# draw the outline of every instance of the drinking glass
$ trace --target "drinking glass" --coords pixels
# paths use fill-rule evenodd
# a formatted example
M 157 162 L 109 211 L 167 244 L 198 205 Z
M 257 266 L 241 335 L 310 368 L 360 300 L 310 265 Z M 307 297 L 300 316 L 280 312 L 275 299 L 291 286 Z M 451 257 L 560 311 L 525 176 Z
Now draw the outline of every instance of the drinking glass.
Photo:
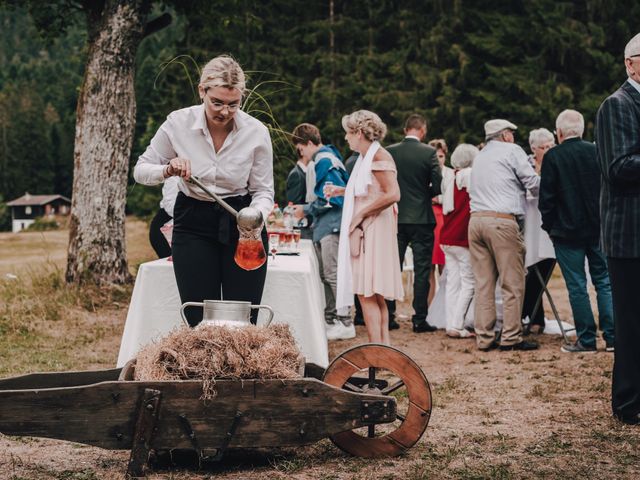
M 326 208 L 332 208 L 332 204 L 331 206 L 330 201 L 328 198 L 326 198 L 326 193 L 324 193 L 325 192 L 328 186 L 329 187 L 330 187 L 334 185 L 333 182 L 329 181 L 326 181 L 324 186 L 323 186 L 323 194 L 324 194 L 327 202 L 327 204 L 323 207 Z
M 294 229 L 293 232 L 293 239 L 295 247 L 295 251 L 297 252 L 300 239 L 301 239 L 301 230 L 299 229 Z
M 272 257 L 275 261 L 275 257 L 277 250 L 278 252 L 279 241 L 280 243 L 280 237 L 279 233 L 271 233 L 268 238 L 268 242 L 270 251 L 272 255 Z

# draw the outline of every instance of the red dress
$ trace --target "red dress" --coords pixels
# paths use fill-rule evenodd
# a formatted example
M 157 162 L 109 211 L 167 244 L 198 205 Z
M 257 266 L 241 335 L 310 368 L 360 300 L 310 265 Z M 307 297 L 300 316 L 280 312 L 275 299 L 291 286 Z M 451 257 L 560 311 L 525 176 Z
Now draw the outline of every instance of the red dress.
M 444 253 L 440 246 L 440 233 L 444 222 L 443 215 L 443 208 L 441 204 L 437 204 L 433 203 L 432 206 L 436 221 L 436 225 L 434 231 L 434 242 L 432 258 L 432 265 L 445 265 L 445 258 Z

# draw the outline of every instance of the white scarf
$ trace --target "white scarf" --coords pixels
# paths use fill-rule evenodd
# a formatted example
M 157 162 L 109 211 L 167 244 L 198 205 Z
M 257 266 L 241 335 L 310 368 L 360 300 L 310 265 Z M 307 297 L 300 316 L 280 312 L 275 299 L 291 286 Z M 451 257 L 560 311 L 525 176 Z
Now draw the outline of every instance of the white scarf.
M 470 184 L 471 167 L 470 167 L 459 170 L 457 172 L 450 168 L 446 167 L 443 169 L 442 192 L 442 198 L 443 214 L 448 214 L 454 210 L 454 179 L 458 189 L 466 188 L 468 191 Z
M 371 167 L 373 159 L 380 146 L 379 142 L 374 141 L 370 146 L 364 157 L 360 154 L 355 164 L 345 190 L 338 251 L 336 302 L 336 308 L 339 309 L 353 305 L 354 299 L 349 238 L 349 231 L 354 211 L 355 197 L 365 196 L 373 180 Z

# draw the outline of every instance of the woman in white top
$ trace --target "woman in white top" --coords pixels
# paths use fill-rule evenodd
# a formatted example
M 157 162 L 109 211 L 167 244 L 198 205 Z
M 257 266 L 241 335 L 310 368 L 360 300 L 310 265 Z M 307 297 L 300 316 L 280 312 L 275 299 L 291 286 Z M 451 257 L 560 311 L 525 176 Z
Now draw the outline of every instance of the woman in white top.
M 272 208 L 274 195 L 272 145 L 268 130 L 261 122 L 240 110 L 245 87 L 245 75 L 239 64 L 231 57 L 224 55 L 211 59 L 203 69 L 198 89 L 202 104 L 172 112 L 161 126 L 134 168 L 134 177 L 137 182 L 148 185 L 159 184 L 172 175 L 181 177 L 178 183 L 179 192 L 175 202 L 172 247 L 175 275 L 182 302 L 218 299 L 249 301 L 255 304 L 260 303 L 266 275 L 266 264 L 254 271 L 246 271 L 237 266 L 233 258 L 238 239 L 238 233 L 235 218 L 214 202 L 196 186 L 187 182 L 192 174 L 237 210 L 250 205 L 261 211 L 264 220 Z M 201 311 L 187 309 L 187 318 L 193 327 L 203 319 Z M 263 229 L 262 239 L 266 245 L 266 233 Z
M 529 319 L 529 323 L 525 322 L 525 332 L 537 334 L 543 333 L 545 325 L 544 309 L 542 299 L 543 289 L 535 269 L 539 271 L 546 285 L 550 278 L 556 263 L 554 256 L 554 251 L 552 243 L 547 233 L 541 228 L 542 222 L 541 215 L 538 209 L 538 197 L 528 193 L 526 197 L 525 233 L 525 243 L 534 247 L 526 250 L 525 265 L 529 265 L 527 269 L 522 315 L 523 320 Z M 529 142 L 532 153 L 528 158 L 536 173 L 540 174 L 544 156 L 547 151 L 555 146 L 555 137 L 547 128 L 540 128 L 530 131 Z

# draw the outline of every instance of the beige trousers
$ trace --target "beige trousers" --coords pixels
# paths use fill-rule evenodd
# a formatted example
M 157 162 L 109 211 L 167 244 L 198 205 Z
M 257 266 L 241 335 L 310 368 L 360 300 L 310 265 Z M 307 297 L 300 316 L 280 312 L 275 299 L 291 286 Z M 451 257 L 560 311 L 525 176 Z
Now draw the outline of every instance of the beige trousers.
M 487 348 L 494 342 L 496 317 L 495 294 L 496 282 L 500 277 L 503 303 L 503 328 L 500 345 L 508 346 L 522 342 L 522 331 L 521 316 L 525 282 L 525 270 L 524 265 L 525 249 L 523 236 L 515 220 L 502 218 L 472 216 L 469 226 L 469 244 L 472 266 L 475 278 L 475 328 L 478 348 Z

